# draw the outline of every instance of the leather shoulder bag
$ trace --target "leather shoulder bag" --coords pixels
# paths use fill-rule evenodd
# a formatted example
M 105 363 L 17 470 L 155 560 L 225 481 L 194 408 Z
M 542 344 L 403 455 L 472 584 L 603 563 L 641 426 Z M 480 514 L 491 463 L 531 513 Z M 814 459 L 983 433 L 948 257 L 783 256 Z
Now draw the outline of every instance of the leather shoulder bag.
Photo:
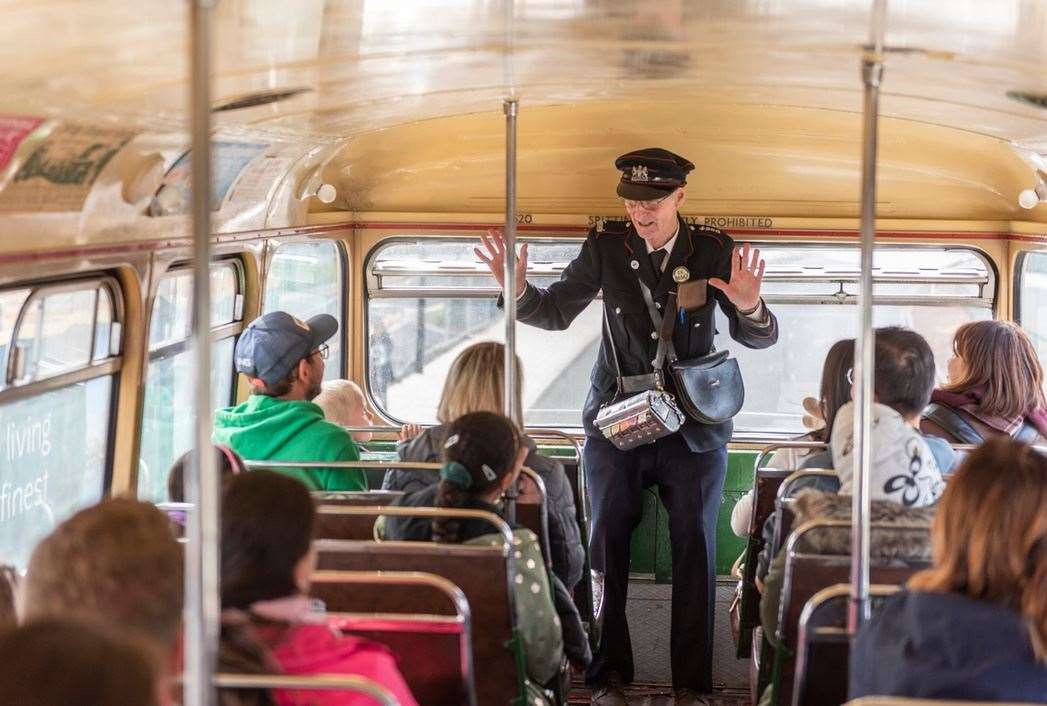
M 656 329 L 660 332 L 659 353 L 655 362 L 655 370 L 661 370 L 664 355 L 668 355 L 669 370 L 675 382 L 680 404 L 686 413 L 695 421 L 706 424 L 717 424 L 729 420 L 739 412 L 744 402 L 744 385 L 737 359 L 729 357 L 729 351 L 713 351 L 704 356 L 686 360 L 679 360 L 672 342 L 672 336 L 679 310 L 675 292 L 670 292 L 664 319 L 657 309 L 650 290 L 642 280 L 638 279 L 649 314 Z

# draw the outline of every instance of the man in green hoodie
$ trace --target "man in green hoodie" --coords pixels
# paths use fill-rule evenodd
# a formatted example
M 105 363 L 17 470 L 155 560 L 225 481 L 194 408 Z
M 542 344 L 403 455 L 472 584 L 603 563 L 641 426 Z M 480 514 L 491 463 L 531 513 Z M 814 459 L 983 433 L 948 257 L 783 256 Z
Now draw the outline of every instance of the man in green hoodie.
M 216 411 L 213 442 L 227 445 L 248 461 L 356 461 L 361 457 L 351 436 L 344 428 L 326 420 L 322 409 L 311 401 L 320 393 L 328 349 L 325 342 L 337 333 L 338 323 L 331 315 L 322 314 L 304 322 L 285 312 L 269 312 L 253 321 L 240 336 L 235 349 L 236 370 L 246 375 L 253 388 L 249 400 L 237 406 Z M 273 469 L 299 479 L 313 491 L 367 490 L 366 477 L 361 469 L 315 467 L 311 468 Z

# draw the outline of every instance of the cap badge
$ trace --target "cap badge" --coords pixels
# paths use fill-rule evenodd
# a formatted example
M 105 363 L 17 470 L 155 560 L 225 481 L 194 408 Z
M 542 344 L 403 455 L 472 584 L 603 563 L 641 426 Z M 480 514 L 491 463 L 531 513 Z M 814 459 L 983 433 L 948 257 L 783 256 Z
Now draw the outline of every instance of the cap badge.
M 687 282 L 690 278 L 690 271 L 685 267 L 681 266 L 674 269 L 672 273 L 672 278 L 674 282 L 679 283 Z
M 634 270 L 638 270 L 639 268 L 639 262 L 635 259 L 630 262 L 630 268 Z
M 636 182 L 648 182 L 649 180 L 648 170 L 647 166 L 639 165 L 631 167 L 631 181 Z

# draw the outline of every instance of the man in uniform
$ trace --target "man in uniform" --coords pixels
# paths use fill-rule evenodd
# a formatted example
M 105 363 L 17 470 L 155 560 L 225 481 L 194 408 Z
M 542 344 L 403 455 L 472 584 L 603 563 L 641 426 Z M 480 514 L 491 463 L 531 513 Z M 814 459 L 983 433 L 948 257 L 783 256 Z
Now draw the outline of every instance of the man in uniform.
M 757 250 L 735 248 L 731 238 L 715 227 L 687 225 L 678 213 L 693 163 L 665 149 L 649 148 L 622 155 L 614 164 L 622 175 L 616 191 L 623 201 L 630 220 L 593 229 L 559 281 L 544 290 L 526 282 L 527 244 L 521 248 L 516 271 L 518 320 L 546 329 L 563 330 L 602 291 L 607 323 L 583 411 L 586 440 L 583 454 L 592 504 L 591 558 L 594 571 L 603 575 L 603 626 L 600 644 L 587 674 L 595 705 L 626 704 L 622 687 L 633 679 L 632 652 L 626 616 L 630 538 L 642 515 L 642 490 L 655 484 L 668 513 L 673 565 L 671 663 L 676 705 L 697 704 L 712 688 L 712 672 L 716 526 L 726 470 L 727 448 L 733 423 L 702 424 L 689 418 L 678 432 L 628 451 L 619 450 L 593 425 L 599 409 L 619 395 L 614 346 L 623 376 L 651 374 L 658 338 L 639 283 L 645 282 L 658 309 L 665 313 L 670 292 L 691 282 L 691 310 L 681 309 L 671 337 L 680 360 L 697 358 L 712 352 L 715 332 L 714 311 L 717 302 L 729 322 L 730 336 L 750 348 L 765 348 L 777 341 L 777 323 L 759 295 L 765 265 Z M 475 253 L 503 283 L 504 241 L 499 231 L 490 231 Z M 672 379 L 663 373 L 671 393 Z

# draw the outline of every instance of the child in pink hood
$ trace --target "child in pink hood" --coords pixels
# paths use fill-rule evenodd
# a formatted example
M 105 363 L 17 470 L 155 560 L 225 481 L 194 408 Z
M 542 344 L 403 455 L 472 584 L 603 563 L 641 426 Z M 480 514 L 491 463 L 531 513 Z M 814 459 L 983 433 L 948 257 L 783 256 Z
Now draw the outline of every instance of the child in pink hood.
M 299 480 L 263 470 L 234 476 L 225 487 L 222 509 L 222 577 L 223 639 L 240 643 L 231 650 L 223 649 L 223 657 L 232 652 L 255 655 L 254 671 L 272 671 L 292 675 L 352 675 L 367 678 L 386 688 L 403 706 L 418 706 L 388 649 L 379 643 L 341 634 L 326 624 L 324 615 L 307 595 L 316 559 L 312 544 L 315 509 L 309 491 Z M 377 706 L 378 702 L 367 695 L 343 691 L 296 690 L 272 692 L 272 700 L 279 706 Z M 245 650 L 245 642 L 254 643 Z

